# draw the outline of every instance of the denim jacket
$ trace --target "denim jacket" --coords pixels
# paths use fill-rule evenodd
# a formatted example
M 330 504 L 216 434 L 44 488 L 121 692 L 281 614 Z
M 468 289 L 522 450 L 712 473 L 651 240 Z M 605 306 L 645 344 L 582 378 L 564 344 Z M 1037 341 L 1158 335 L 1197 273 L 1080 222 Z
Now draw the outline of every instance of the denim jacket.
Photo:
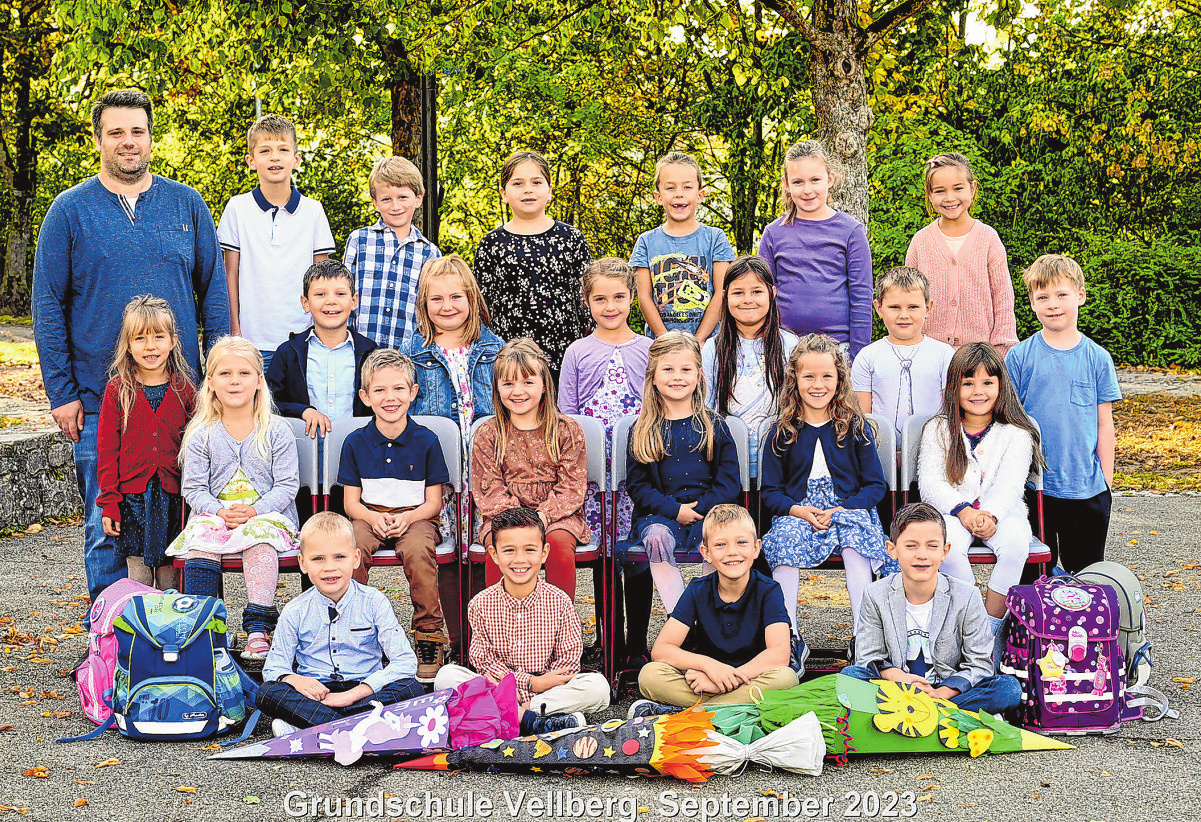
M 415 333 L 406 351 L 415 363 L 419 392 L 409 412 L 414 415 L 444 416 L 458 421 L 459 395 L 451 375 L 450 365 L 436 343 L 427 344 L 419 333 Z M 472 347 L 468 360 L 468 369 L 472 386 L 475 419 L 493 414 L 493 364 L 504 342 L 486 328 L 481 328 L 481 338 Z

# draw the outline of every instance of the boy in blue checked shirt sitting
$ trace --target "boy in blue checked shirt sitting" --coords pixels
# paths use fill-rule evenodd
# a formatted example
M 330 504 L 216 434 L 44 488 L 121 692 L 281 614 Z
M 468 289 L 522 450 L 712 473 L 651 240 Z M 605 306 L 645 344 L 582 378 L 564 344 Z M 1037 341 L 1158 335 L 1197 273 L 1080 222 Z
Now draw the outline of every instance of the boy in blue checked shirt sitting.
M 416 165 L 401 157 L 387 157 L 376 162 L 368 181 L 371 198 L 381 220 L 373 225 L 357 229 L 348 237 L 343 260 L 357 282 L 360 302 L 356 315 L 356 329 L 383 348 L 406 350 L 415 332 L 417 285 L 421 269 L 428 260 L 441 256 L 439 249 L 412 224 L 413 217 L 422 204 L 424 193 L 423 179 Z
M 408 410 L 417 391 L 414 361 L 393 349 L 378 349 L 368 356 L 362 367 L 360 398 L 372 409 L 374 420 L 350 434 L 343 445 L 336 482 L 344 488 L 345 511 L 351 520 L 362 571 L 355 578 L 364 583 L 373 554 L 383 546 L 396 551 L 410 585 L 419 682 L 431 682 L 442 665 L 447 638 L 443 632 L 444 620 L 439 591 L 439 578 L 436 555 L 443 488 L 450 479 L 437 436 L 408 417 Z
M 351 522 L 334 512 L 321 512 L 310 519 L 301 530 L 300 566 L 314 586 L 286 605 L 275 632 L 274 641 L 263 670 L 263 682 L 255 702 L 264 713 L 273 717 L 272 730 L 276 737 L 368 710 L 372 700 L 387 705 L 421 695 L 424 688 L 414 679 L 416 659 L 389 601 L 382 592 L 353 581 L 352 573 L 359 564 Z

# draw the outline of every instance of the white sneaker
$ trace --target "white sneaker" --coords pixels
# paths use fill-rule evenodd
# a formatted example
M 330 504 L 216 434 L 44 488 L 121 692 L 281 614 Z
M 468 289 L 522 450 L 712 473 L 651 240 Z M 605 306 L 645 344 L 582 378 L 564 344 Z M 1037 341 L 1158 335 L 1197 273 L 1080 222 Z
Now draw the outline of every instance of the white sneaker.
M 277 718 L 272 721 L 271 727 L 274 738 L 289 735 L 299 729 L 281 718 Z

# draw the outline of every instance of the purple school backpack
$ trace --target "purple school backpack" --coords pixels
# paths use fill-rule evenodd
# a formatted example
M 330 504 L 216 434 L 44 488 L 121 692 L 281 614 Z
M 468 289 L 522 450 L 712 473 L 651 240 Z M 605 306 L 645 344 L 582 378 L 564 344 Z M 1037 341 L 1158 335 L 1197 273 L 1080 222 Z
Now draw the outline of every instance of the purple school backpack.
M 1015 710 L 1017 724 L 1041 732 L 1077 734 L 1116 732 L 1122 723 L 1127 670 L 1119 642 L 1121 613 L 1113 587 L 1085 584 L 1068 577 L 1055 577 L 1011 588 L 1007 597 L 1006 646 L 999 672 L 1017 676 L 1023 687 L 1023 700 Z
M 74 673 L 83 713 L 98 725 L 104 724 L 112 714 L 112 710 L 104 699 L 105 692 L 113 690 L 118 651 L 118 645 L 113 626 L 114 620 L 121 615 L 128 601 L 134 596 L 158 593 L 155 589 L 124 577 L 107 587 L 97 596 L 90 609 L 90 630 L 88 640 L 88 653 Z

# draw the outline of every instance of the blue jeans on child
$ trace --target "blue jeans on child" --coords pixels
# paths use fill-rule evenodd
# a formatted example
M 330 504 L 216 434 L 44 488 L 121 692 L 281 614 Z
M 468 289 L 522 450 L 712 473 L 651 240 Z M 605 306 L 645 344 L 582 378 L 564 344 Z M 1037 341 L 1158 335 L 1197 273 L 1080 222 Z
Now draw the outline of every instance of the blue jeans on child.
M 991 714 L 997 714 L 1017 706 L 1021 700 L 1021 685 L 1015 677 L 1008 675 L 996 675 L 985 678 L 971 689 L 949 699 L 961 709 L 971 711 L 983 710 Z M 881 678 L 874 670 L 868 667 L 851 665 L 841 669 L 840 673 L 862 680 L 873 680 Z
M 79 442 L 72 444 L 77 484 L 83 504 L 84 524 L 84 556 L 85 576 L 89 593 L 93 602 L 108 585 L 127 576 L 127 565 L 124 559 L 117 557 L 112 539 L 103 532 L 102 511 L 96 504 L 99 491 L 97 472 L 98 455 L 97 440 L 99 413 L 84 415 L 83 427 L 79 435 Z M 85 628 L 90 622 L 90 609 L 85 618 Z
M 370 702 L 377 701 L 385 706 L 425 694 L 424 687 L 413 678 L 403 678 L 387 685 L 377 692 L 346 707 L 334 708 L 303 696 L 291 685 L 281 681 L 264 682 L 260 687 L 256 699 L 256 704 L 264 713 L 273 718 L 280 718 L 299 728 L 311 727 L 370 710 Z M 362 683 L 355 680 L 322 680 L 322 684 L 332 692 L 341 693 L 352 689 Z

